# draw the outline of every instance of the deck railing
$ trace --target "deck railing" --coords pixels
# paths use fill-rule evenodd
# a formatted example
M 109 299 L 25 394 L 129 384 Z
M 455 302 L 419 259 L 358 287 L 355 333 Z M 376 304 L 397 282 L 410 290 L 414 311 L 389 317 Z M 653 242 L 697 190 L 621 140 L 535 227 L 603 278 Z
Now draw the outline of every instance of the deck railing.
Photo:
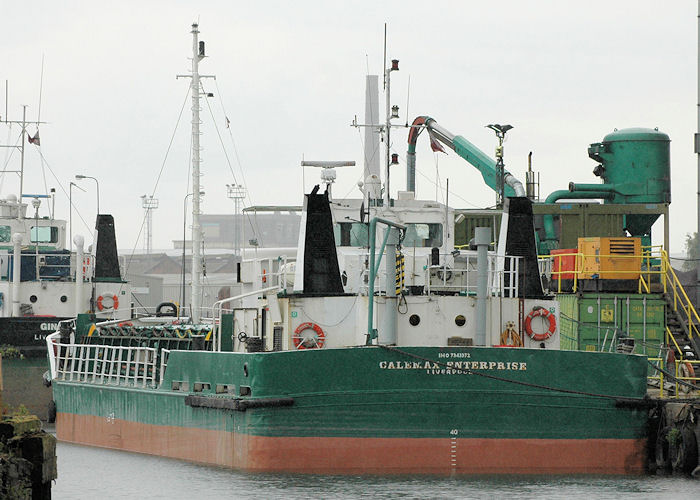
M 156 348 L 64 343 L 60 343 L 60 335 L 52 334 L 47 339 L 52 379 L 73 382 L 85 382 L 105 384 L 147 387 L 155 387 L 158 379 L 157 360 L 157 352 Z

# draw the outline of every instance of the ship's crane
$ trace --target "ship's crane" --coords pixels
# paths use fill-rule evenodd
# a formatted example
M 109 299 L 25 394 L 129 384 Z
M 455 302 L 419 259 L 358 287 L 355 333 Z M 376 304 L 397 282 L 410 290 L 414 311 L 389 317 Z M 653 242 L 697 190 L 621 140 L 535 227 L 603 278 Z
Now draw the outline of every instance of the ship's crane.
M 431 138 L 431 146 L 434 151 L 444 151 L 436 141 L 446 145 L 477 169 L 481 174 L 487 186 L 499 194 L 499 188 L 497 162 L 491 158 L 477 147 L 461 136 L 453 134 L 439 125 L 433 118 L 426 116 L 419 116 L 413 122 L 408 139 L 407 166 L 407 191 L 415 191 L 415 149 L 418 136 L 424 128 L 428 130 Z M 504 170 L 503 175 L 504 190 L 503 195 L 507 197 L 517 196 L 522 197 L 526 196 L 525 190 L 521 182 L 508 172 Z

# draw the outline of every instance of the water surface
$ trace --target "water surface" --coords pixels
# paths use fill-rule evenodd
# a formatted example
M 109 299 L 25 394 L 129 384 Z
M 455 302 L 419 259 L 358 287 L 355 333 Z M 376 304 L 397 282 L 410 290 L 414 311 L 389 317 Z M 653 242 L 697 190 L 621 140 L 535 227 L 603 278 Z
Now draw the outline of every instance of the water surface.
M 700 481 L 682 477 L 558 476 L 479 476 L 444 478 L 407 476 L 403 477 L 317 476 L 276 474 L 252 474 L 157 457 L 76 445 L 59 442 L 57 447 L 58 463 L 58 478 L 52 490 L 54 499 L 109 499 L 116 498 L 183 499 L 280 498 L 289 499 L 323 498 L 328 499 L 345 499 L 367 497 L 375 499 L 423 499 L 430 498 L 459 499 L 541 499 L 615 499 L 634 498 L 673 499 L 700 499 Z

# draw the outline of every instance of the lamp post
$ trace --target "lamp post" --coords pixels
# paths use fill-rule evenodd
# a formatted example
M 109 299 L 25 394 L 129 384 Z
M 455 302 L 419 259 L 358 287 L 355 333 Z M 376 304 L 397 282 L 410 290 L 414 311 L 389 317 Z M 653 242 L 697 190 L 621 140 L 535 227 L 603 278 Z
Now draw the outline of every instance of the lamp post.
M 101 214 L 100 213 L 99 204 L 100 195 L 99 197 L 99 183 L 97 179 L 95 177 L 78 174 L 74 177 L 79 180 L 86 179 L 90 179 L 94 180 L 96 184 L 97 202 L 97 215 Z
M 242 225 L 241 208 L 242 202 L 246 195 L 246 190 L 244 186 L 236 184 L 226 184 L 227 190 L 227 198 L 234 200 L 234 255 L 241 255 L 241 229 Z
M 193 193 L 189 193 L 185 195 L 183 202 L 183 229 L 182 252 L 182 266 L 181 296 L 180 311 L 184 307 L 185 301 L 185 274 L 186 252 L 186 246 L 185 242 L 186 236 L 186 226 L 187 204 L 187 198 L 195 194 Z M 205 195 L 204 191 L 200 191 L 200 196 Z M 179 312 L 178 315 L 182 315 Z
M 72 214 L 73 210 L 72 197 L 72 189 L 74 186 L 81 191 L 85 192 L 85 190 L 75 183 L 71 181 L 69 185 L 69 243 L 69 251 L 72 252 Z

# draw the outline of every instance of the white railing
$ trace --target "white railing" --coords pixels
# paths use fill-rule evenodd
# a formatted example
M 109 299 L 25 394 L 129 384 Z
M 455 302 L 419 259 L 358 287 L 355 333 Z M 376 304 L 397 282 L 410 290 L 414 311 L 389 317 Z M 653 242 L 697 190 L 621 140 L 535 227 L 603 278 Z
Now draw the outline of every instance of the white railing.
M 160 371 L 159 374 L 159 384 L 162 385 L 164 374 L 167 367 L 168 357 L 169 359 L 170 350 L 168 349 L 161 349 Z
M 433 265 L 425 268 L 425 279 L 428 295 L 432 289 L 447 290 L 475 295 L 478 287 L 477 279 L 476 256 L 467 255 L 465 267 L 451 267 L 447 265 Z M 518 278 L 519 267 L 521 257 L 511 256 L 506 257 L 490 255 L 488 261 L 488 293 L 492 296 L 502 296 L 519 297 Z M 509 269 L 497 269 L 499 262 L 503 268 L 507 261 Z
M 156 348 L 64 343 L 60 343 L 60 336 L 57 332 L 47 337 L 52 379 L 73 382 L 82 382 L 149 387 L 155 386 L 157 377 L 156 364 Z
M 221 350 L 221 322 L 223 311 L 223 306 L 246 297 L 271 292 L 278 293 L 281 289 L 279 285 L 273 286 L 245 293 L 215 302 L 213 307 L 216 312 L 215 320 L 212 331 L 212 350 L 217 352 Z

